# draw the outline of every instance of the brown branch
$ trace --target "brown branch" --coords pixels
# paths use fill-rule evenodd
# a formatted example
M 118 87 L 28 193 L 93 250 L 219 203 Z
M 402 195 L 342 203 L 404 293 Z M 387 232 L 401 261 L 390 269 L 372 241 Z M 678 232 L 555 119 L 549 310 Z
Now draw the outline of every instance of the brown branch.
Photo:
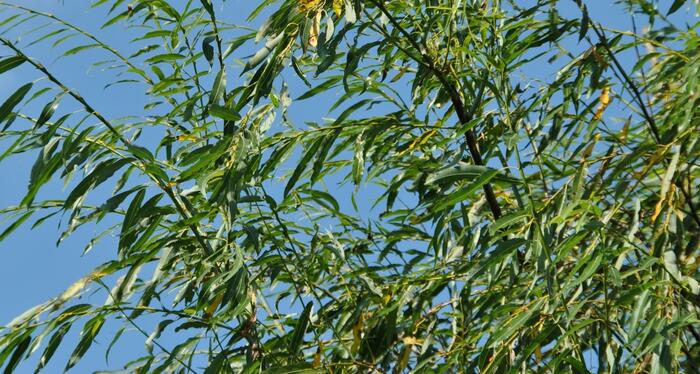
M 409 56 L 417 62 L 428 67 L 448 92 L 458 118 L 461 124 L 467 124 L 473 120 L 473 113 L 467 112 L 464 103 L 460 94 L 453 84 L 450 83 L 443 71 L 438 68 L 422 46 L 406 31 L 380 1 L 376 0 L 370 0 L 389 20 L 392 24 L 400 33 L 404 35 L 409 42 L 420 54 L 420 58 L 409 54 Z M 469 129 L 465 134 L 466 142 L 470 153 L 473 160 L 476 165 L 483 166 L 484 163 L 478 146 L 477 135 L 473 129 Z M 490 183 L 486 183 L 483 188 L 487 202 L 495 220 L 502 216 L 502 212 L 494 191 Z

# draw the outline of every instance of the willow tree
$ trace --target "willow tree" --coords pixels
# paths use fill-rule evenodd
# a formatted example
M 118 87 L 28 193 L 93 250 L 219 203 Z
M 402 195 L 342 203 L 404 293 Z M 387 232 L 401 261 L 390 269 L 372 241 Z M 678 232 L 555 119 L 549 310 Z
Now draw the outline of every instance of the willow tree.
M 0 74 L 22 66 L 34 71 L 19 88 L 2 89 L 0 116 L 1 161 L 8 165 L 18 153 L 36 157 L 24 198 L 4 210 L 3 239 L 20 226 L 60 222 L 62 239 L 84 225 L 104 231 L 88 243 L 113 257 L 51 299 L 16 318 L 0 331 L 0 364 L 9 372 L 26 367 L 33 357 L 40 370 L 58 360 L 69 370 L 91 349 L 109 350 L 127 336 L 142 336 L 145 346 L 138 357 L 116 357 L 128 372 L 282 373 L 421 372 L 697 372 L 700 354 L 698 262 L 700 235 L 700 131 L 700 39 L 694 14 L 698 1 L 617 1 L 632 19 L 604 25 L 593 17 L 599 1 L 365 0 L 264 0 L 245 21 L 232 4 L 221 1 L 99 0 L 91 6 L 95 16 L 109 15 L 96 35 L 77 24 L 23 5 L 2 2 Z M 130 116 L 110 119 L 100 111 L 106 98 L 83 95 L 31 52 L 49 46 L 65 58 L 93 58 L 98 73 L 149 97 L 146 107 L 123 108 Z M 139 34 L 121 50 L 102 41 L 101 33 Z M 45 187 L 57 182 L 66 184 L 65 195 Z M 117 335 L 105 335 L 104 326 L 118 326 Z M 97 239 L 116 235 L 113 245 Z M 53 355 L 68 345 L 67 356 Z

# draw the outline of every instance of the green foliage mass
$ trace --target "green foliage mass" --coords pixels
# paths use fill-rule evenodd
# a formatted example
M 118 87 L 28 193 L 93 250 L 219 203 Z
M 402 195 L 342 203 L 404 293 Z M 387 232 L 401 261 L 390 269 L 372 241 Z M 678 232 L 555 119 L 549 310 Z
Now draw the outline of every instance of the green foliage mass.
M 103 230 L 88 244 L 113 253 L 112 258 L 52 299 L 26 312 L 0 330 L 0 365 L 7 373 L 27 367 L 29 357 L 38 358 L 38 370 L 59 359 L 72 369 L 91 348 L 108 352 L 127 336 L 140 336 L 146 345 L 140 356 L 118 358 L 127 372 L 282 373 L 428 373 L 697 372 L 700 365 L 700 289 L 698 271 L 700 239 L 700 39 L 694 14 L 698 1 L 498 0 L 263 0 L 243 25 L 234 24 L 235 5 L 218 0 L 99 0 L 86 7 L 94 16 L 109 14 L 97 35 L 54 15 L 0 1 L 0 74 L 22 67 L 36 73 L 0 98 L 0 161 L 7 163 L 20 153 L 36 156 L 24 199 L 5 209 L 0 241 L 22 225 L 61 221 L 61 241 L 88 223 Z M 126 108 L 129 117 L 109 118 L 98 109 L 99 98 L 82 95 L 30 53 L 39 46 L 55 49 L 62 58 L 95 58 L 96 72 L 149 97 L 144 108 Z M 628 11 L 636 26 L 602 25 L 588 10 L 603 3 Z M 126 31 L 139 35 L 123 49 L 104 44 L 99 33 Z M 46 188 L 58 182 L 68 186 L 65 195 Z M 115 337 L 104 333 L 107 325 L 119 328 Z M 67 356 L 53 355 L 67 345 Z

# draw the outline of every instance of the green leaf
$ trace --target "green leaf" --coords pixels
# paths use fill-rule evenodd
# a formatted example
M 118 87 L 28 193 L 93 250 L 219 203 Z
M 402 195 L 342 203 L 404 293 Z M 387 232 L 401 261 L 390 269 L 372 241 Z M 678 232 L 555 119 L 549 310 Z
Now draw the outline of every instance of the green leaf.
M 54 154 L 60 140 L 59 138 L 53 138 L 47 142 L 47 143 L 39 154 L 31 170 L 29 184 L 27 189 L 27 193 L 20 203 L 21 206 L 29 206 L 33 201 L 40 188 L 49 181 L 50 177 L 56 172 L 61 165 L 61 159 L 60 154 Z
M 81 338 L 78 344 L 72 353 L 64 370 L 65 371 L 69 370 L 77 364 L 91 346 L 95 338 L 100 331 L 105 321 L 104 316 L 98 315 L 86 322 L 81 333 Z
M 31 334 L 27 333 L 19 337 L 21 341 L 15 345 L 15 347 L 11 357 L 6 366 L 4 372 L 5 374 L 9 374 L 13 372 L 22 358 L 29 346 L 31 342 Z
M 589 27 L 590 20 L 587 8 L 584 4 L 581 8 L 582 12 L 582 18 L 580 22 L 579 39 L 579 41 L 583 40 L 587 34 Z
M 330 194 L 326 192 L 314 190 L 307 189 L 302 191 L 302 192 L 311 196 L 314 200 L 328 209 L 336 212 L 340 212 L 340 206 L 336 199 Z
M 2 241 L 8 236 L 15 230 L 25 221 L 31 216 L 32 216 L 34 212 L 35 211 L 31 210 L 22 215 L 17 219 L 10 224 L 1 234 L 0 232 L 0 242 Z
M 59 95 L 51 102 L 47 104 L 43 109 L 34 126 L 35 129 L 40 127 L 46 123 L 51 117 L 57 108 L 62 97 L 62 95 Z
M 524 209 L 522 210 L 505 215 L 497 220 L 489 227 L 489 231 L 494 235 L 500 230 L 524 219 L 527 219 L 530 215 L 530 211 Z
M 170 319 L 166 319 L 159 322 L 155 329 L 148 337 L 145 343 L 146 350 L 149 354 L 153 354 L 153 346 L 155 342 L 161 335 L 164 330 L 171 324 L 176 321 Z
M 211 1 L 212 0 L 200 0 L 201 3 L 205 10 L 209 13 L 210 17 L 214 18 L 216 16 L 215 15 Z
M 246 61 L 243 72 L 244 73 L 251 70 L 262 63 L 270 54 L 277 45 L 284 39 L 285 33 L 279 33 L 276 37 L 271 39 L 266 42 L 264 46 L 260 49 L 251 57 Z
M 126 328 L 122 326 L 113 337 L 110 342 L 105 352 L 105 361 L 108 365 L 109 363 L 109 359 L 110 353 L 115 344 L 117 343 L 123 334 L 126 330 Z
M 89 45 L 84 45 L 72 48 L 63 53 L 63 56 L 68 56 L 76 54 L 83 51 L 95 48 L 100 47 L 100 44 L 87 44 Z
M 132 155 L 138 160 L 148 162 L 156 160 L 151 152 L 151 151 L 144 147 L 140 146 L 131 143 L 127 145 L 127 148 Z
M 204 374 L 213 374 L 226 373 L 227 371 L 223 369 L 225 363 L 227 359 L 228 352 L 225 350 L 218 353 L 211 361 L 208 367 L 205 369 Z
M 211 104 L 209 108 L 209 114 L 216 117 L 229 121 L 234 122 L 240 120 L 241 116 L 231 108 L 227 107 L 220 106 L 215 104 Z
M 185 56 L 181 54 L 173 53 L 166 53 L 164 54 L 160 54 L 147 59 L 148 60 L 144 61 L 150 64 L 155 64 L 165 62 L 174 62 L 185 58 Z
M 214 81 L 214 84 L 211 91 L 209 99 L 209 104 L 218 104 L 225 92 L 226 86 L 226 72 L 222 68 L 218 73 Z
M 347 58 L 344 71 L 343 81 L 346 91 L 349 91 L 348 84 L 348 79 L 355 71 L 358 67 L 360 62 L 369 51 L 371 49 L 377 46 L 381 45 L 381 41 L 375 41 L 366 44 L 359 48 L 354 47 L 349 50 L 347 54 Z
M 291 59 L 293 69 L 298 77 L 302 80 L 307 87 L 311 88 L 312 86 L 298 65 L 298 61 L 293 55 Z
M 448 184 L 465 179 L 468 180 L 473 180 L 487 173 L 490 174 L 493 169 L 485 166 L 471 165 L 464 163 L 459 163 L 458 165 L 445 168 L 429 175 L 426 180 L 426 184 Z M 519 184 L 521 180 L 504 175 L 499 171 L 491 177 L 496 181 L 512 184 Z
M 465 200 L 486 184 L 490 182 L 500 172 L 494 168 L 489 170 L 486 170 L 467 186 L 459 189 L 455 192 L 441 198 L 433 205 L 429 208 L 433 212 L 439 212 L 446 208 L 450 207 L 457 203 Z
M 26 61 L 24 57 L 22 56 L 11 56 L 13 57 L 8 57 L 4 59 L 0 60 L 0 74 L 2 74 L 19 66 L 25 62 Z
M 205 57 L 211 66 L 213 66 L 214 54 L 214 48 L 211 43 L 216 39 L 210 35 L 209 37 L 205 37 L 202 42 L 202 50 L 203 52 Z
M 493 333 L 489 339 L 489 347 L 495 347 L 503 343 L 504 339 L 506 340 L 513 336 L 519 330 L 537 313 L 540 311 L 540 307 L 544 304 L 545 299 L 541 298 L 527 305 L 523 306 L 524 310 L 520 310 L 505 322 L 498 325 L 497 330 Z
M 305 307 L 298 321 L 290 342 L 290 355 L 295 356 L 297 355 L 302 345 L 304 336 L 308 327 L 309 322 L 313 305 L 313 302 L 308 302 Z
M 326 136 L 322 144 L 314 162 L 312 174 L 310 178 L 310 183 L 312 184 L 316 182 L 320 176 L 324 166 L 327 157 L 330 150 L 338 136 L 340 135 L 341 129 L 337 129 Z
M 20 103 L 33 86 L 33 83 L 27 83 L 16 90 L 0 107 L 0 125 L 4 122 L 11 113 L 14 108 Z M 7 125 L 2 130 L 4 131 L 6 129 Z
M 299 363 L 297 364 L 274 367 L 267 369 L 261 373 L 266 374 L 319 374 L 328 372 L 324 369 L 320 368 L 313 368 L 312 363 Z
M 310 98 L 328 90 L 336 85 L 340 81 L 342 80 L 342 76 L 336 76 L 328 79 L 321 84 L 311 89 L 300 96 L 295 100 L 304 100 Z
M 674 1 L 670 7 L 667 12 L 667 15 L 670 15 L 676 12 L 677 11 L 685 4 L 686 0 L 674 0 Z
M 78 200 L 84 196 L 88 191 L 109 179 L 114 173 L 124 166 L 135 160 L 132 158 L 125 158 L 121 159 L 109 159 L 97 165 L 93 171 L 89 174 L 73 189 L 64 203 L 64 209 L 73 209 Z
M 289 179 L 284 191 L 285 198 L 293 188 L 305 170 L 307 166 L 311 160 L 317 152 L 324 139 L 323 137 L 318 137 L 314 142 L 306 151 L 301 158 L 298 164 Z
M 53 356 L 63 339 L 66 334 L 70 329 L 72 325 L 72 322 L 66 322 L 57 329 L 51 337 L 49 341 L 47 346 L 43 352 L 39 360 L 35 373 L 39 372 L 39 371 L 45 367 Z

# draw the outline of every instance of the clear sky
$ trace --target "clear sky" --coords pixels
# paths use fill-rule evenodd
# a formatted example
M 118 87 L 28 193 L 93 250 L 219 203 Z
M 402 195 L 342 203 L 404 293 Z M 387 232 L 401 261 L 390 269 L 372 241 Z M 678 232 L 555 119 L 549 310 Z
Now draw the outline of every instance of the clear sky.
M 5 324 L 23 311 L 61 293 L 65 288 L 114 255 L 115 238 L 105 238 L 88 255 L 80 256 L 86 243 L 100 230 L 92 226 L 85 227 L 57 247 L 56 242 L 60 234 L 56 218 L 32 231 L 27 224 L 0 243 L 0 324 Z M 146 97 L 134 86 L 121 86 L 104 90 L 103 86 L 112 80 L 113 75 L 89 68 L 89 62 L 102 58 L 104 54 L 97 51 L 55 61 L 57 55 L 43 44 L 30 49 L 32 56 L 42 61 L 66 83 L 90 99 L 92 104 L 109 119 L 138 112 L 146 102 Z M 128 44 L 134 31 L 126 32 L 118 25 L 102 31 L 98 28 L 106 19 L 105 8 L 89 9 L 87 1 L 29 0 L 6 0 L 9 2 L 56 14 L 95 34 L 121 51 L 131 52 L 135 49 Z M 72 372 L 81 373 L 101 369 L 119 369 L 127 357 L 135 357 L 143 351 L 143 337 L 131 332 L 117 346 L 109 366 L 105 362 L 102 352 L 119 326 L 113 324 L 105 327 L 98 338 L 101 347 L 94 347 Z M 0 163 L 0 209 L 17 204 L 24 195 L 35 154 L 26 154 L 13 157 Z M 612 2 L 599 0 L 588 0 L 592 19 L 620 29 L 631 30 L 630 16 Z M 260 1 L 246 0 L 213 1 L 224 10 L 219 12 L 227 17 L 226 22 L 243 23 L 248 13 Z M 0 101 L 4 100 L 17 86 L 26 82 L 27 76 L 38 77 L 27 65 L 0 76 Z M 63 344 L 45 372 L 61 372 L 74 344 Z M 299 107 L 298 116 L 319 122 L 323 115 L 308 105 Z M 20 366 L 18 373 L 33 372 L 35 359 Z M 48 186 L 47 191 L 57 193 L 68 193 L 59 183 Z M 296 85 L 292 76 L 288 81 L 297 95 L 305 90 Z M 568 6 L 562 11 L 568 15 L 578 15 L 576 7 Z M 551 67 L 540 71 L 527 72 L 536 77 L 538 73 L 551 72 Z M 0 154 L 8 147 L 7 142 L 0 141 Z M 76 339 L 78 328 L 74 330 L 67 339 Z M 242 58 L 251 51 L 241 51 L 237 57 Z M 0 47 L 0 57 L 10 53 Z M 236 77 L 232 78 L 228 88 L 234 87 Z M 99 304 L 104 301 L 92 297 L 91 301 Z M 7 223 L 0 220 L 0 232 Z M 258 19 L 253 26 L 257 26 L 263 19 Z M 671 4 L 671 0 L 659 2 Z M 5 14 L 0 13 L 0 21 Z M 52 196 L 47 192 L 42 196 Z

